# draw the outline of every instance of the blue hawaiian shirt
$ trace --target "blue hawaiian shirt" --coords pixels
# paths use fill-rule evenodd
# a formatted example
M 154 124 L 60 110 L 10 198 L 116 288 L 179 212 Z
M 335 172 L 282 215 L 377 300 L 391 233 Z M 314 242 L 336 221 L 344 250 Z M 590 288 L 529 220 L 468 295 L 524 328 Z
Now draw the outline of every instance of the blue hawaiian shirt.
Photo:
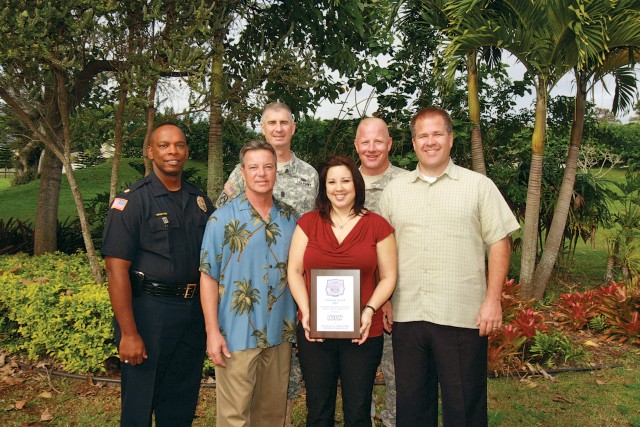
M 201 249 L 200 271 L 209 275 L 219 282 L 219 293 L 218 322 L 230 352 L 275 346 L 286 341 L 295 342 L 296 307 L 287 283 L 287 262 L 290 243 L 297 219 L 293 208 L 275 199 L 270 212 L 269 221 L 265 222 L 248 201 L 244 193 L 219 209 L 210 216 L 205 232 Z

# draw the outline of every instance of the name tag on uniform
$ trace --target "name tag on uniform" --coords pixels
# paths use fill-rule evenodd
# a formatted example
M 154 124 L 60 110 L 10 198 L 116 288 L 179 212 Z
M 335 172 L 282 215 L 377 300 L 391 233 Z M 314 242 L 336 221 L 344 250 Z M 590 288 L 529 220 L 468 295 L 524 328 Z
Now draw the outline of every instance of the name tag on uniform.
M 116 209 L 122 211 L 124 210 L 128 202 L 128 200 L 127 199 L 119 198 L 115 198 L 111 206 L 112 209 Z

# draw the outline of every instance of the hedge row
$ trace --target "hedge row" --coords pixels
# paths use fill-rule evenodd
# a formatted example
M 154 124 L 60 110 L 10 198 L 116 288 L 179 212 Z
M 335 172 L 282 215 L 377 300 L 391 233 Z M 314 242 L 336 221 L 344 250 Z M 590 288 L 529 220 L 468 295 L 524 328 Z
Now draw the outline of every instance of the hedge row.
M 105 371 L 104 361 L 117 353 L 113 338 L 112 313 L 106 285 L 97 285 L 93 279 L 85 254 L 66 255 L 60 252 L 36 257 L 20 254 L 0 257 L 0 345 L 12 352 L 26 354 L 32 361 L 48 357 L 68 372 L 88 373 Z

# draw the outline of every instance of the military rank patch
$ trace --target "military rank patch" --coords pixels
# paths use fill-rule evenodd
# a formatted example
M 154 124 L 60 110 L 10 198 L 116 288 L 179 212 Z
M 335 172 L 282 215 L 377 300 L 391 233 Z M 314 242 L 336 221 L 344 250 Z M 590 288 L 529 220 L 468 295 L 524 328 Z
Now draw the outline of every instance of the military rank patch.
M 123 211 L 125 208 L 129 200 L 120 198 L 115 198 L 111 206 L 112 209 L 117 209 L 121 211 Z
M 202 211 L 206 213 L 207 211 L 207 207 L 204 199 L 202 196 L 198 196 L 197 199 L 197 204 Z

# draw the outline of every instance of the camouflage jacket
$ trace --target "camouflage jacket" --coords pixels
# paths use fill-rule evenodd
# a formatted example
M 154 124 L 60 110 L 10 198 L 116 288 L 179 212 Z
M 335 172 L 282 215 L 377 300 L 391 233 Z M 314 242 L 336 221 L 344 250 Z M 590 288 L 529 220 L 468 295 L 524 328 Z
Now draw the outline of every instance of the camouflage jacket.
M 365 204 L 365 208 L 377 213 L 379 201 L 383 190 L 392 179 L 401 174 L 408 171 L 390 164 L 389 168 L 385 172 L 381 174 L 380 178 L 370 185 L 366 184 L 365 190 L 366 194 Z
M 300 159 L 291 151 L 292 160 L 284 169 L 277 171 L 277 177 L 273 192 L 273 196 L 294 208 L 295 212 L 299 216 L 314 209 L 319 180 L 317 171 L 312 166 Z M 238 164 L 229 176 L 222 192 L 215 203 L 216 208 L 226 205 L 231 200 L 245 191 L 245 185 L 240 170 L 240 165 Z

